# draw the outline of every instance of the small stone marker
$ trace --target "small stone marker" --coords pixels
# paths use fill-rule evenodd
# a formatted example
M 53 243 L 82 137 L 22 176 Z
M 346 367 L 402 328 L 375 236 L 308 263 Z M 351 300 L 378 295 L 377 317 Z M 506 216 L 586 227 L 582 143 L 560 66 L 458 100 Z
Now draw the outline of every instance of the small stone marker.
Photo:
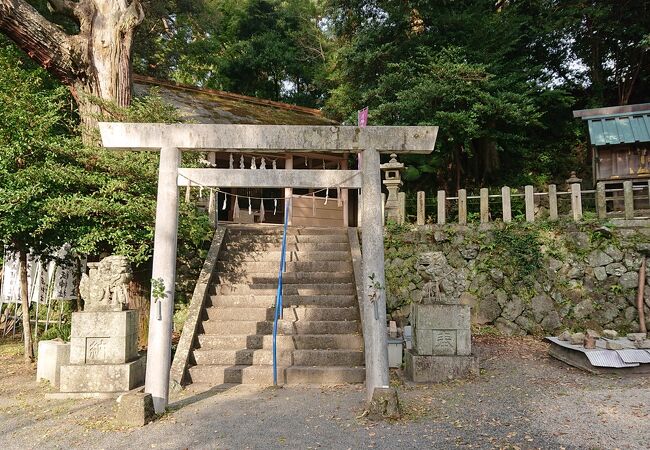
M 584 333 L 578 332 L 580 333 L 575 333 L 571 335 L 570 339 L 570 343 L 573 345 L 583 345 L 585 337 Z
M 635 342 L 635 346 L 639 349 L 650 349 L 650 341 L 649 339 L 645 339 L 640 341 Z
M 587 336 L 596 339 L 600 338 L 600 334 L 596 331 L 591 329 L 588 329 L 586 333 Z
M 399 401 L 397 391 L 396 389 L 387 387 L 376 388 L 373 393 L 372 399 L 369 405 L 368 412 L 368 419 L 377 421 L 379 420 L 390 419 L 395 420 L 400 418 L 401 416 Z
M 398 333 L 397 326 L 395 321 L 390 321 L 389 324 L 389 336 L 393 338 L 397 338 Z
M 603 337 L 606 339 L 614 339 L 618 338 L 618 332 L 614 330 L 607 329 L 603 331 Z
M 154 419 L 155 415 L 152 394 L 141 392 L 122 394 L 117 400 L 118 404 L 118 410 L 116 420 L 120 425 L 131 427 L 142 427 Z
M 627 339 L 633 342 L 641 341 L 645 339 L 646 339 L 646 333 L 630 333 L 627 335 Z
M 606 344 L 606 349 L 611 350 L 621 350 L 623 349 L 623 345 L 615 341 L 607 341 Z

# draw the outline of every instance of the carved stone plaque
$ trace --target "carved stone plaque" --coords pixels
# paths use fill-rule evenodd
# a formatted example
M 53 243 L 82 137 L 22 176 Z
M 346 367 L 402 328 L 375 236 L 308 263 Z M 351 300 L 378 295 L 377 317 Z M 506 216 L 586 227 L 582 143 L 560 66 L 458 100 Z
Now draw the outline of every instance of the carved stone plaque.
M 106 361 L 107 355 L 107 351 L 109 344 L 110 338 L 100 337 L 88 337 L 86 340 L 86 364 L 103 363 Z
M 457 341 L 456 330 L 433 330 L 433 355 L 456 355 Z

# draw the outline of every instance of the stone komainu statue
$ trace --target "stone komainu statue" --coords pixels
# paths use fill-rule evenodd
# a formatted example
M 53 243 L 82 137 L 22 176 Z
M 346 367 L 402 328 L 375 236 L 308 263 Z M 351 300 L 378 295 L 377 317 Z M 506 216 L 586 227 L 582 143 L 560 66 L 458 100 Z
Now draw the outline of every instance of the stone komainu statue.
M 132 272 L 127 257 L 114 255 L 103 259 L 95 268 L 91 268 L 88 274 L 83 274 L 80 284 L 80 292 L 81 296 L 84 301 L 84 311 L 120 311 L 127 309 L 128 301 L 128 285 L 132 278 Z

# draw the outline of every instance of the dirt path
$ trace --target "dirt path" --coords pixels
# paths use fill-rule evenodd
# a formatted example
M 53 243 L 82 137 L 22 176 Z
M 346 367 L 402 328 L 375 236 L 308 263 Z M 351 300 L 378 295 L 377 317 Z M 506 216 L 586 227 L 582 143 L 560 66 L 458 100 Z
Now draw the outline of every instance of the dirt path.
M 143 429 L 121 429 L 113 424 L 114 401 L 57 401 L 44 399 L 48 388 L 34 382 L 34 372 L 24 368 L 17 345 L 0 344 L 0 435 L 3 439 L 2 448 L 138 448 L 201 449 L 280 448 L 299 449 L 318 448 L 337 449 L 384 448 L 561 449 L 647 449 L 650 445 L 650 377 L 592 376 L 546 357 L 546 344 L 532 339 L 481 337 L 474 345 L 481 359 L 481 376 L 474 380 L 427 386 L 409 386 L 397 382 L 405 415 L 402 420 L 394 423 L 371 423 L 362 418 L 364 392 L 361 387 L 259 389 L 243 386 L 199 398 L 184 398 L 174 405 L 176 409 Z

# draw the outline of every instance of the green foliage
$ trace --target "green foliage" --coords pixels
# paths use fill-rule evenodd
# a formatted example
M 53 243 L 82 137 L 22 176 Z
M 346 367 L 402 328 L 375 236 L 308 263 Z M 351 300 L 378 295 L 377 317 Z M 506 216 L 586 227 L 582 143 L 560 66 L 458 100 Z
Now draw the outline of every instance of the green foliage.
M 70 340 L 71 330 L 71 323 L 64 323 L 60 325 L 62 326 L 56 325 L 49 327 L 47 331 L 40 335 L 39 340 L 49 340 L 60 339 L 66 342 Z
M 522 279 L 533 275 L 541 268 L 543 256 L 541 250 L 541 244 L 538 232 L 532 227 L 527 227 L 523 225 L 515 224 L 499 229 L 494 230 L 493 235 L 494 249 L 502 260 L 510 262 L 513 269 Z
M 539 185 L 564 180 L 571 170 L 576 170 L 585 178 L 590 175 L 590 157 L 584 124 L 572 118 L 571 110 L 646 101 L 649 93 L 650 60 L 647 56 L 650 13 L 643 1 L 620 2 L 613 0 L 590 2 L 574 0 L 558 3 L 545 0 L 497 2 L 485 0 L 440 1 L 328 0 L 325 5 L 338 44 L 330 60 L 332 89 L 326 104 L 327 110 L 338 119 L 355 124 L 357 110 L 369 105 L 371 124 L 440 125 L 438 145 L 433 155 L 406 158 L 408 189 L 424 190 L 470 188 L 479 185 Z
M 321 12 L 318 2 L 295 0 L 223 0 L 192 2 L 150 2 L 145 23 L 139 28 L 136 40 L 134 64 L 139 72 L 186 83 L 266 98 L 311 106 L 319 104 L 324 94 L 323 87 L 326 49 L 331 45 L 318 25 Z
M 146 152 L 119 152 L 84 147 L 77 135 L 68 91 L 55 82 L 41 69 L 35 67 L 11 45 L 0 40 L 0 242 L 16 250 L 28 250 L 45 257 L 65 243 L 70 243 L 79 254 L 97 255 L 104 252 L 126 255 L 135 265 L 149 261 L 152 253 L 157 179 L 158 155 Z M 104 103 L 103 109 L 121 119 L 133 121 L 176 122 L 179 114 L 155 95 L 134 100 L 131 108 L 120 108 Z M 210 228 L 207 217 L 189 205 L 182 205 L 179 232 L 179 248 L 194 252 L 201 248 Z

